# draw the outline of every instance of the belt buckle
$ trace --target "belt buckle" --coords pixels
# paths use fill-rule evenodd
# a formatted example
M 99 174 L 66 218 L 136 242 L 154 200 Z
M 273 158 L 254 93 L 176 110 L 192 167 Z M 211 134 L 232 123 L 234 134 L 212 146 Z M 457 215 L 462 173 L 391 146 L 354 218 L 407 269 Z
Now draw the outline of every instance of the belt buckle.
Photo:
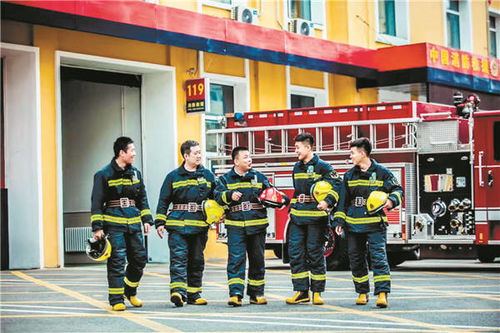
M 120 203 L 120 207 L 122 208 L 126 208 L 130 207 L 130 202 L 129 198 L 121 198 L 119 199 Z
M 241 210 L 244 211 L 250 211 L 251 209 L 251 203 L 248 201 L 246 201 L 241 203 Z
M 355 200 L 355 206 L 358 207 L 363 207 L 365 204 L 365 199 L 362 197 L 356 197 Z
M 188 212 L 193 213 L 197 212 L 198 208 L 198 207 L 197 203 L 193 202 L 191 202 L 187 204 L 188 210 L 187 208 Z
M 303 204 L 301 203 L 305 203 L 306 195 L 304 194 L 300 194 L 297 198 L 297 202 Z

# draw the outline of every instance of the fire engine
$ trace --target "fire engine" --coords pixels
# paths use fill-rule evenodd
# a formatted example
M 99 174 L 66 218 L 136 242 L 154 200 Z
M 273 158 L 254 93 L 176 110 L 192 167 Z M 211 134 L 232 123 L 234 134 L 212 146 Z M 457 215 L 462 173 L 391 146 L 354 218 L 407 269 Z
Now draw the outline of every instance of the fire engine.
M 227 172 L 232 166 L 230 154 L 232 148 L 241 145 L 249 147 L 253 160 L 253 167 L 264 173 L 274 186 L 293 197 L 292 168 L 297 159 L 294 150 L 294 137 L 301 132 L 309 132 L 315 137 L 317 154 L 342 174 L 352 167 L 349 158 L 349 140 L 367 136 L 373 144 L 372 158 L 389 168 L 404 187 L 405 193 L 404 203 L 399 207 L 387 212 L 389 223 L 387 230 L 388 242 L 387 250 L 390 264 L 394 266 L 406 260 L 424 258 L 477 258 L 482 262 L 492 262 L 500 253 L 500 151 L 500 111 L 477 111 L 477 101 L 472 100 L 452 106 L 411 101 L 406 102 L 264 111 L 227 116 L 227 128 L 207 131 L 217 142 L 218 154 L 210 159 L 210 163 L 217 176 Z M 270 226 L 267 231 L 266 248 L 273 249 L 276 255 L 287 262 L 287 232 L 289 220 L 288 209 L 269 211 Z M 345 241 L 329 230 L 325 242 L 328 270 L 347 268 L 348 261 Z M 218 241 L 224 242 L 227 236 L 225 226 L 221 223 L 218 227 Z

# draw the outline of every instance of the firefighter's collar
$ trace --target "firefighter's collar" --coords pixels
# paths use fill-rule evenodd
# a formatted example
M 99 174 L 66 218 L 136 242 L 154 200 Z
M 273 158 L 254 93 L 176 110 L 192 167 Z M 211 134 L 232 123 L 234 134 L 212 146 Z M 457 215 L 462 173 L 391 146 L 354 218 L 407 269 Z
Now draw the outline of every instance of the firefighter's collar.
M 249 175 L 252 175 L 252 178 L 254 173 L 255 175 L 255 172 L 253 168 L 252 168 L 246 173 L 242 175 L 237 172 L 234 166 L 231 171 L 232 172 L 232 176 L 242 177 L 242 178 Z
M 190 174 L 203 172 L 203 171 L 205 168 L 201 164 L 197 167 L 196 171 L 189 171 L 184 167 L 185 163 L 183 162 L 181 166 L 178 169 L 180 175 L 190 175 Z
M 370 167 L 365 171 L 362 171 L 360 167 L 358 166 L 356 166 L 354 167 L 357 173 L 362 174 L 364 173 L 369 174 L 375 171 L 378 167 L 378 163 L 374 159 L 370 159 L 371 163 Z
M 131 164 L 127 164 L 124 169 L 120 168 L 117 163 L 114 157 L 111 161 L 111 165 L 114 170 L 118 172 L 122 172 L 127 171 L 133 168 Z
M 309 162 L 305 163 L 302 162 L 304 161 L 300 161 L 301 164 L 304 165 L 313 165 L 317 164 L 319 160 L 319 156 L 318 155 L 314 153 L 313 156 L 313 157 Z

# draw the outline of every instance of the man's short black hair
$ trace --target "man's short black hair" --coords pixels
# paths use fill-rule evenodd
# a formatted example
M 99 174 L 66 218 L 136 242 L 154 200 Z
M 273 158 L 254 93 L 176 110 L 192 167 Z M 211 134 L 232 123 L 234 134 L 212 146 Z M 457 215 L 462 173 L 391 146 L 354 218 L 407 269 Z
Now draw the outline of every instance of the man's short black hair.
M 242 146 L 238 146 L 234 148 L 231 153 L 232 158 L 233 162 L 238 155 L 240 151 L 249 151 L 248 147 Z
M 301 133 L 296 136 L 294 140 L 296 141 L 294 142 L 300 142 L 309 144 L 312 148 L 314 144 L 314 138 L 310 133 L 304 132 L 306 133 Z
M 199 143 L 196 141 L 192 140 L 188 140 L 184 142 L 183 142 L 180 149 L 181 154 L 184 158 L 184 154 L 189 154 L 191 150 L 192 147 L 199 146 Z
M 369 139 L 365 137 L 361 137 L 350 142 L 350 147 L 354 147 L 361 148 L 366 152 L 367 156 L 370 156 L 372 149 L 372 145 Z
M 123 136 L 118 138 L 117 138 L 113 145 L 114 153 L 115 154 L 114 158 L 118 158 L 121 150 L 122 151 L 127 152 L 128 146 L 130 144 L 135 142 L 131 139 L 131 138 Z

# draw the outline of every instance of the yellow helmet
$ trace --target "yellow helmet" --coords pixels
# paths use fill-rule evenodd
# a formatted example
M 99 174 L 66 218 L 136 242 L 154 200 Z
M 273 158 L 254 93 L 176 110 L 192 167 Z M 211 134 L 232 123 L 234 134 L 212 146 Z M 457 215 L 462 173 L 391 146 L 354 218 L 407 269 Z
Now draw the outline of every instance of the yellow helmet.
M 331 184 L 325 181 L 317 181 L 311 188 L 310 193 L 311 195 L 318 203 L 324 200 L 332 189 L 333 188 Z
M 112 248 L 107 235 L 101 238 L 102 239 L 97 240 L 93 238 L 89 238 L 87 241 L 86 253 L 89 258 L 95 261 L 103 261 L 109 258 L 111 254 Z
M 204 217 L 205 217 L 207 224 L 211 225 L 213 223 L 219 222 L 222 217 L 225 213 L 225 211 L 223 207 L 218 204 L 215 200 L 206 200 L 202 202 L 202 204 Z
M 384 192 L 380 191 L 375 191 L 371 192 L 366 202 L 367 210 L 368 214 L 374 214 L 380 211 L 384 206 L 388 199 L 388 194 Z

